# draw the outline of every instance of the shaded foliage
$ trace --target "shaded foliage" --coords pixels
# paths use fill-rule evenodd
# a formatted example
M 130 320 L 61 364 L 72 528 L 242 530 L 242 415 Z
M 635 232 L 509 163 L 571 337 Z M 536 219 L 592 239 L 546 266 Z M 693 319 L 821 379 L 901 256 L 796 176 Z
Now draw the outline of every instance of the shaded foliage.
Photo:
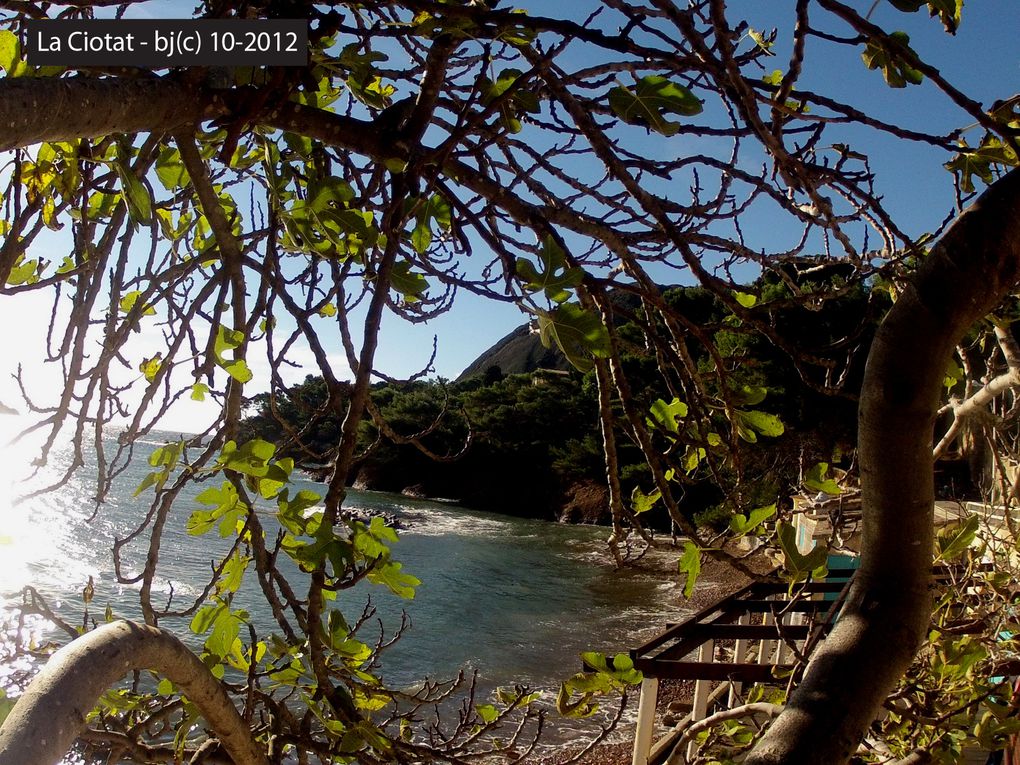
M 428 496 L 453 498 L 466 505 L 529 517 L 555 518 L 579 485 L 602 485 L 606 469 L 597 432 L 598 415 L 594 373 L 543 371 L 505 376 L 491 365 L 482 373 L 454 383 L 442 380 L 376 384 L 370 396 L 390 428 L 407 437 L 421 433 L 420 442 L 433 454 L 453 457 L 439 462 L 412 445 L 387 438 L 373 422 L 365 421 L 360 428 L 356 474 L 359 487 L 388 491 L 412 490 Z M 860 363 L 848 365 L 841 396 L 828 395 L 805 383 L 791 359 L 743 325 L 709 292 L 699 288 L 675 288 L 664 292 L 669 305 L 712 333 L 719 356 L 727 366 L 727 381 L 731 394 L 757 398 L 784 424 L 783 434 L 769 439 L 769 449 L 743 448 L 739 476 L 733 468 L 691 478 L 681 504 L 686 514 L 700 522 L 725 526 L 733 514 L 798 492 L 803 469 L 822 460 L 849 465 L 852 460 Z M 842 298 L 831 298 L 813 309 L 791 300 L 788 286 L 767 277 L 751 286 L 774 317 L 775 326 L 793 345 L 819 356 L 863 358 L 878 321 L 887 305 L 884 295 L 855 285 Z M 340 431 L 340 419 L 325 413 L 328 391 L 321 377 L 313 376 L 279 394 L 254 396 L 242 426 L 243 434 L 285 444 L 283 452 L 315 475 L 323 472 L 335 449 Z M 660 378 L 654 357 L 642 345 L 643 315 L 637 302 L 617 298 L 618 331 L 626 346 L 623 362 L 633 383 L 636 405 L 650 410 L 660 393 Z M 648 483 L 648 468 L 640 451 L 621 430 L 621 477 L 626 495 Z M 798 278 L 804 291 L 839 288 L 830 273 L 826 279 Z M 711 375 L 714 359 L 703 353 L 695 359 L 706 376 L 708 392 L 719 395 Z M 647 521 L 652 527 L 669 528 L 669 519 L 657 512 Z M 586 520 L 608 521 L 608 507 L 604 506 Z M 485 367 L 486 351 L 468 369 Z

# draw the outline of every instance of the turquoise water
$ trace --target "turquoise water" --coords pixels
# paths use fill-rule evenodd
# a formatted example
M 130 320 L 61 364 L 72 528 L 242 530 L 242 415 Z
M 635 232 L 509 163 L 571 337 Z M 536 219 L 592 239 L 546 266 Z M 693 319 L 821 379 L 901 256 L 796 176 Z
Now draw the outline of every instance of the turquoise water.
M 640 572 L 615 572 L 605 565 L 604 538 L 608 530 L 520 519 L 396 495 L 351 491 L 348 506 L 392 512 L 407 526 L 394 548 L 394 557 L 423 582 L 414 600 L 402 600 L 381 587 L 366 585 L 340 594 L 340 605 L 351 617 L 360 613 L 369 597 L 377 613 L 361 639 L 395 629 L 405 611 L 413 627 L 385 654 L 381 672 L 389 683 L 402 688 L 425 677 L 444 679 L 464 668 L 478 672 L 482 690 L 519 682 L 535 688 L 551 688 L 580 668 L 580 650 L 622 651 L 637 643 L 636 635 L 679 617 L 672 585 Z M 91 575 L 96 586 L 92 614 L 100 619 L 108 603 L 117 616 L 137 618 L 137 586 L 116 583 L 110 551 L 114 538 L 123 538 L 145 514 L 150 493 L 137 498 L 131 495 L 149 468 L 143 458 L 163 440 L 155 438 L 139 447 L 137 461 L 117 480 L 108 502 L 93 515 L 94 486 L 84 470 L 58 491 L 15 505 L 0 496 L 0 592 L 9 596 L 28 583 L 40 590 L 70 623 L 81 623 L 81 591 Z M 192 499 L 202 485 L 178 501 L 164 536 L 155 601 L 183 608 L 202 592 L 212 561 L 225 551 L 227 543 L 212 532 L 202 537 L 187 536 L 183 525 L 197 505 Z M 271 628 L 251 571 L 233 606 L 249 609 L 261 634 Z M 140 570 L 148 541 L 131 543 L 123 552 L 124 571 Z M 167 619 L 160 624 L 188 639 L 188 619 Z M 269 535 L 276 532 L 269 506 L 262 515 Z M 51 477 L 59 472 L 59 456 L 47 470 Z M 300 488 L 321 488 L 304 481 Z

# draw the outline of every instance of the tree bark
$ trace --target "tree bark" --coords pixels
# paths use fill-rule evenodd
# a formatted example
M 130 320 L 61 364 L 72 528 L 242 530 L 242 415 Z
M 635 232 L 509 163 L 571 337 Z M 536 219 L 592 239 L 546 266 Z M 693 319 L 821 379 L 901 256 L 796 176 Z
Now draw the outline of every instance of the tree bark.
M 223 686 L 192 651 L 174 636 L 160 629 L 127 621 L 117 621 L 87 633 L 57 651 L 33 680 L 0 728 L 0 763 L 7 765 L 52 765 L 64 756 L 82 730 L 87 715 L 95 706 L 101 694 L 130 671 L 150 669 L 165 676 L 196 705 L 230 757 L 239 765 L 269 765 L 265 753 L 253 739 L 249 727 L 242 719 Z
M 216 90 L 171 78 L 77 77 L 66 78 L 0 78 L 0 151 L 7 151 L 46 141 L 63 141 L 122 133 L 156 132 L 167 133 L 184 126 L 243 112 L 251 89 Z M 346 147 L 377 160 L 406 155 L 406 148 L 395 147 L 372 128 L 374 123 L 287 101 L 269 104 L 261 114 L 248 115 L 255 123 L 282 130 L 291 130 L 328 143 Z
M 26 77 L 0 80 L 0 151 L 6 151 L 41 142 L 91 138 L 115 133 L 160 132 L 227 113 L 229 106 L 213 91 L 205 92 L 198 88 L 167 78 L 98 78 L 79 76 L 68 78 L 44 78 Z
M 933 538 L 933 427 L 943 378 L 953 349 L 969 328 L 997 306 L 1020 280 L 1020 170 L 1014 170 L 996 182 L 955 222 L 929 254 L 880 327 L 867 362 L 859 413 L 859 451 L 864 522 L 861 565 L 840 620 L 813 658 L 786 708 L 747 758 L 748 765 L 845 763 L 856 749 L 883 701 L 909 666 L 928 629 L 931 610 L 930 591 Z

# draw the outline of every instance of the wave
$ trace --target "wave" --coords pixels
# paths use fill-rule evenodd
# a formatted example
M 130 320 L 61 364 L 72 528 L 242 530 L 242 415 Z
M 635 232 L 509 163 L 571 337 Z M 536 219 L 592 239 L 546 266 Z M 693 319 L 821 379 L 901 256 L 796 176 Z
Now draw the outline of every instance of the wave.
M 514 524 L 511 522 L 481 517 L 476 515 L 451 513 L 447 511 L 425 510 L 405 506 L 399 508 L 402 519 L 406 521 L 408 527 L 400 533 L 404 536 L 457 536 L 474 537 L 513 536 Z

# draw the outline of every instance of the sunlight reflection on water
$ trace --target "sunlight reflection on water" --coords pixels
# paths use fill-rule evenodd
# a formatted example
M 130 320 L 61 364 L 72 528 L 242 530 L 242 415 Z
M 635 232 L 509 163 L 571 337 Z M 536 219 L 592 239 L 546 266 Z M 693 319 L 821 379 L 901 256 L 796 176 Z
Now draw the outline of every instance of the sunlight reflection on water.
M 604 568 L 603 531 L 505 516 L 396 495 L 350 491 L 350 506 L 393 514 L 406 525 L 393 552 L 423 582 L 414 601 L 404 601 L 374 589 L 350 594 L 342 605 L 356 618 L 368 593 L 381 621 L 391 630 L 406 610 L 415 625 L 387 655 L 382 676 L 399 688 L 419 682 L 422 676 L 451 677 L 466 665 L 479 671 L 479 692 L 483 697 L 496 687 L 520 682 L 548 691 L 580 667 L 580 650 L 623 651 L 636 631 L 675 616 L 676 605 L 661 580 L 638 573 L 618 574 Z M 135 488 L 150 469 L 145 458 L 152 447 L 165 442 L 157 436 L 135 453 L 135 460 L 111 489 L 107 502 L 92 519 L 95 468 L 92 463 L 57 491 L 19 503 L 16 498 L 58 479 L 70 457 L 70 449 L 54 449 L 47 466 L 27 484 L 23 480 L 37 451 L 20 445 L 0 452 L 0 607 L 0 642 L 13 639 L 19 630 L 23 643 L 63 637 L 40 617 L 11 624 L 24 585 L 36 587 L 71 625 L 82 624 L 82 590 L 91 575 L 96 587 L 90 616 L 98 621 L 109 604 L 115 617 L 138 618 L 138 584 L 121 584 L 113 574 L 110 549 L 115 538 L 124 538 L 144 516 L 152 495 L 133 496 Z M 183 603 L 201 594 L 211 561 L 223 555 L 227 541 L 214 534 L 199 538 L 188 534 L 185 526 L 200 486 L 180 495 L 164 531 L 158 574 L 153 582 L 154 598 L 162 605 Z M 249 611 L 260 632 L 271 630 L 258 586 L 250 576 L 235 596 L 235 604 Z M 144 535 L 122 550 L 122 574 L 128 576 L 144 566 L 148 538 Z M 7 687 L 32 669 L 32 661 L 20 660 L 0 673 L 0 687 Z M 562 723 L 547 731 L 550 746 L 575 737 L 572 727 Z M 164 623 L 186 641 L 191 639 L 187 617 Z M 278 529 L 270 507 L 263 507 L 263 521 L 270 536 Z M 16 430 L 16 425 L 0 416 L 0 439 Z M 298 478 L 296 487 L 321 493 L 322 487 Z M 299 582 L 302 574 L 285 570 Z
M 30 496 L 33 491 L 51 485 L 60 478 L 70 458 L 69 445 L 55 445 L 48 456 L 47 465 L 37 468 L 32 465 L 39 449 L 32 442 L 39 440 L 31 436 L 16 443 L 10 442 L 28 422 L 25 417 L 14 415 L 0 415 L 0 603 L 30 584 L 50 586 L 64 590 L 78 582 L 83 583 L 97 571 L 82 556 L 69 555 L 68 543 L 75 521 L 88 516 L 89 504 L 81 483 L 74 480 L 62 490 L 36 497 Z

